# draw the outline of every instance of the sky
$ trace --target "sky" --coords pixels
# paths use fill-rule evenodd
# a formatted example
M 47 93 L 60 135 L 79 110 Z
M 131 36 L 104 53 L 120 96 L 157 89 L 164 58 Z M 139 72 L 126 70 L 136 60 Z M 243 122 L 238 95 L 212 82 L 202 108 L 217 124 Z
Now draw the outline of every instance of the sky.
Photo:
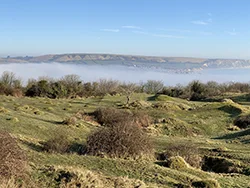
M 233 58 L 250 59 L 250 0 L 0 0 L 0 56 L 33 56 L 47 54 L 78 53 L 99 53 L 162 56 L 191 57 L 218 58 Z

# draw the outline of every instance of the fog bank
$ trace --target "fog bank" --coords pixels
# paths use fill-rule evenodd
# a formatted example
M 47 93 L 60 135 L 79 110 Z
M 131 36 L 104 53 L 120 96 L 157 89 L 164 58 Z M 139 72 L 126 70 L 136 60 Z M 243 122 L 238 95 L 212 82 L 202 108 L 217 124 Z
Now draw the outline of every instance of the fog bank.
M 204 82 L 212 80 L 220 83 L 224 82 L 235 81 L 246 82 L 250 81 L 250 69 L 245 69 L 211 70 L 207 70 L 200 73 L 183 74 L 179 74 L 167 73 L 162 71 L 150 70 L 144 70 L 137 68 L 133 67 L 113 66 L 109 65 L 105 66 L 99 65 L 84 65 L 74 64 L 52 63 L 32 63 L 22 64 L 13 63 L 9 64 L 0 64 L 0 74 L 5 71 L 10 71 L 16 73 L 17 76 L 22 78 L 25 83 L 29 78 L 34 78 L 36 79 L 41 76 L 47 76 L 55 78 L 60 78 L 65 75 L 70 74 L 76 74 L 80 76 L 83 81 L 96 81 L 100 79 L 100 78 L 113 79 L 121 81 L 138 83 L 142 81 L 144 82 L 148 80 L 161 80 L 167 85 L 186 84 L 193 80 L 199 80 Z

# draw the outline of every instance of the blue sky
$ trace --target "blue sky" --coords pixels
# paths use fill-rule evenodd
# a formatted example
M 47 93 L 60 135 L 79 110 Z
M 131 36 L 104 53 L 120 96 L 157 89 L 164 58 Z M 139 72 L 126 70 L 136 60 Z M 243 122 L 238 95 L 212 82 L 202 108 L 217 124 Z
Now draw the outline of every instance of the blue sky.
M 170 56 L 220 58 L 237 58 L 250 59 L 250 1 L 246 0 L 0 0 L 0 56 L 32 55 L 36 55 L 60 53 L 104 53 Z

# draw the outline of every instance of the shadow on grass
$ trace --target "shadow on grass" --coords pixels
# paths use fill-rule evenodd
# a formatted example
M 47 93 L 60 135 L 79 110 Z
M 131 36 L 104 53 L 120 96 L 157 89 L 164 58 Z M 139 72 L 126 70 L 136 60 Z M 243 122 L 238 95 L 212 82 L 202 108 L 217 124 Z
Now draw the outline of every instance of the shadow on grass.
M 85 145 L 83 144 L 78 143 L 76 142 L 72 142 L 69 147 L 67 151 L 64 153 L 77 153 L 78 155 L 82 155 L 86 154 L 87 150 Z M 32 150 L 36 151 L 37 152 L 46 152 L 46 149 L 45 151 L 44 147 L 46 143 L 47 142 L 41 142 L 38 144 L 26 141 L 21 140 L 22 144 L 26 145 L 27 146 Z
M 23 142 L 21 143 L 27 146 L 31 149 L 38 152 L 42 152 L 43 150 L 43 145 L 42 144 L 38 144 L 26 141 L 22 141 L 24 140 L 20 141 Z
M 155 101 L 156 99 L 159 95 L 156 94 L 156 95 L 151 96 L 147 98 L 147 101 Z
M 227 134 L 223 136 L 215 138 L 216 139 L 233 139 L 245 136 L 250 135 L 250 129 L 245 129 L 247 130 L 243 130 L 235 133 Z
M 156 164 L 163 167 L 168 167 L 168 162 L 166 161 L 156 161 L 155 164 Z
M 78 142 L 73 142 L 70 146 L 68 150 L 68 153 L 76 153 L 80 155 L 86 154 L 87 150 L 85 145 L 84 144 L 76 143 Z
M 230 97 L 233 101 L 238 102 L 250 102 L 250 94 L 245 94 L 243 95 Z
M 236 117 L 242 113 L 242 110 L 237 108 L 238 107 L 235 107 L 231 105 L 227 105 L 223 106 L 217 109 L 220 110 L 226 113 L 230 114 L 230 117 Z
M 36 120 L 43 121 L 48 123 L 57 124 L 63 124 L 63 121 L 59 121 L 44 119 L 40 118 L 31 116 L 25 116 L 30 119 L 31 118 Z

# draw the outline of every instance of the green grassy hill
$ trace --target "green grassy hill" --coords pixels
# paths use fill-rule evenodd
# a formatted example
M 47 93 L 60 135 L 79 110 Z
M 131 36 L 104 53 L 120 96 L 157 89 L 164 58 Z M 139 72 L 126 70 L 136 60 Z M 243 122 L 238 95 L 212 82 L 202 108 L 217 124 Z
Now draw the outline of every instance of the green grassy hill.
M 152 96 L 145 94 L 134 94 L 129 106 L 124 105 L 127 97 L 118 95 L 114 96 L 107 96 L 102 99 L 97 98 L 73 99 L 23 98 L 16 98 L 8 96 L 0 96 L 0 130 L 9 132 L 13 137 L 17 139 L 18 143 L 28 156 L 28 167 L 33 179 L 42 187 L 58 187 L 55 177 L 64 172 L 77 174 L 85 183 L 83 187 L 161 187 L 191 187 L 202 187 L 205 181 L 211 187 L 216 187 L 215 182 L 219 183 L 221 187 L 250 187 L 250 156 L 249 143 L 250 133 L 248 129 L 241 130 L 232 125 L 237 116 L 250 113 L 250 109 L 247 103 L 243 105 L 227 100 L 223 102 L 193 102 L 165 96 Z M 152 118 L 152 124 L 145 129 L 154 143 L 155 154 L 159 154 L 165 151 L 170 145 L 179 144 L 193 145 L 198 148 L 200 157 L 207 161 L 207 170 L 195 168 L 189 165 L 179 168 L 173 168 L 165 167 L 165 162 L 158 158 L 151 160 L 139 159 L 135 160 L 101 157 L 86 155 L 78 155 L 73 148 L 71 153 L 62 154 L 43 152 L 43 143 L 62 131 L 67 133 L 76 147 L 86 144 L 86 138 L 90 132 L 101 126 L 89 117 L 75 119 L 74 125 L 62 123 L 67 119 L 80 112 L 91 113 L 100 106 L 121 109 L 127 109 L 131 111 L 142 111 L 148 113 Z M 214 165 L 219 165 L 227 169 L 216 172 Z

